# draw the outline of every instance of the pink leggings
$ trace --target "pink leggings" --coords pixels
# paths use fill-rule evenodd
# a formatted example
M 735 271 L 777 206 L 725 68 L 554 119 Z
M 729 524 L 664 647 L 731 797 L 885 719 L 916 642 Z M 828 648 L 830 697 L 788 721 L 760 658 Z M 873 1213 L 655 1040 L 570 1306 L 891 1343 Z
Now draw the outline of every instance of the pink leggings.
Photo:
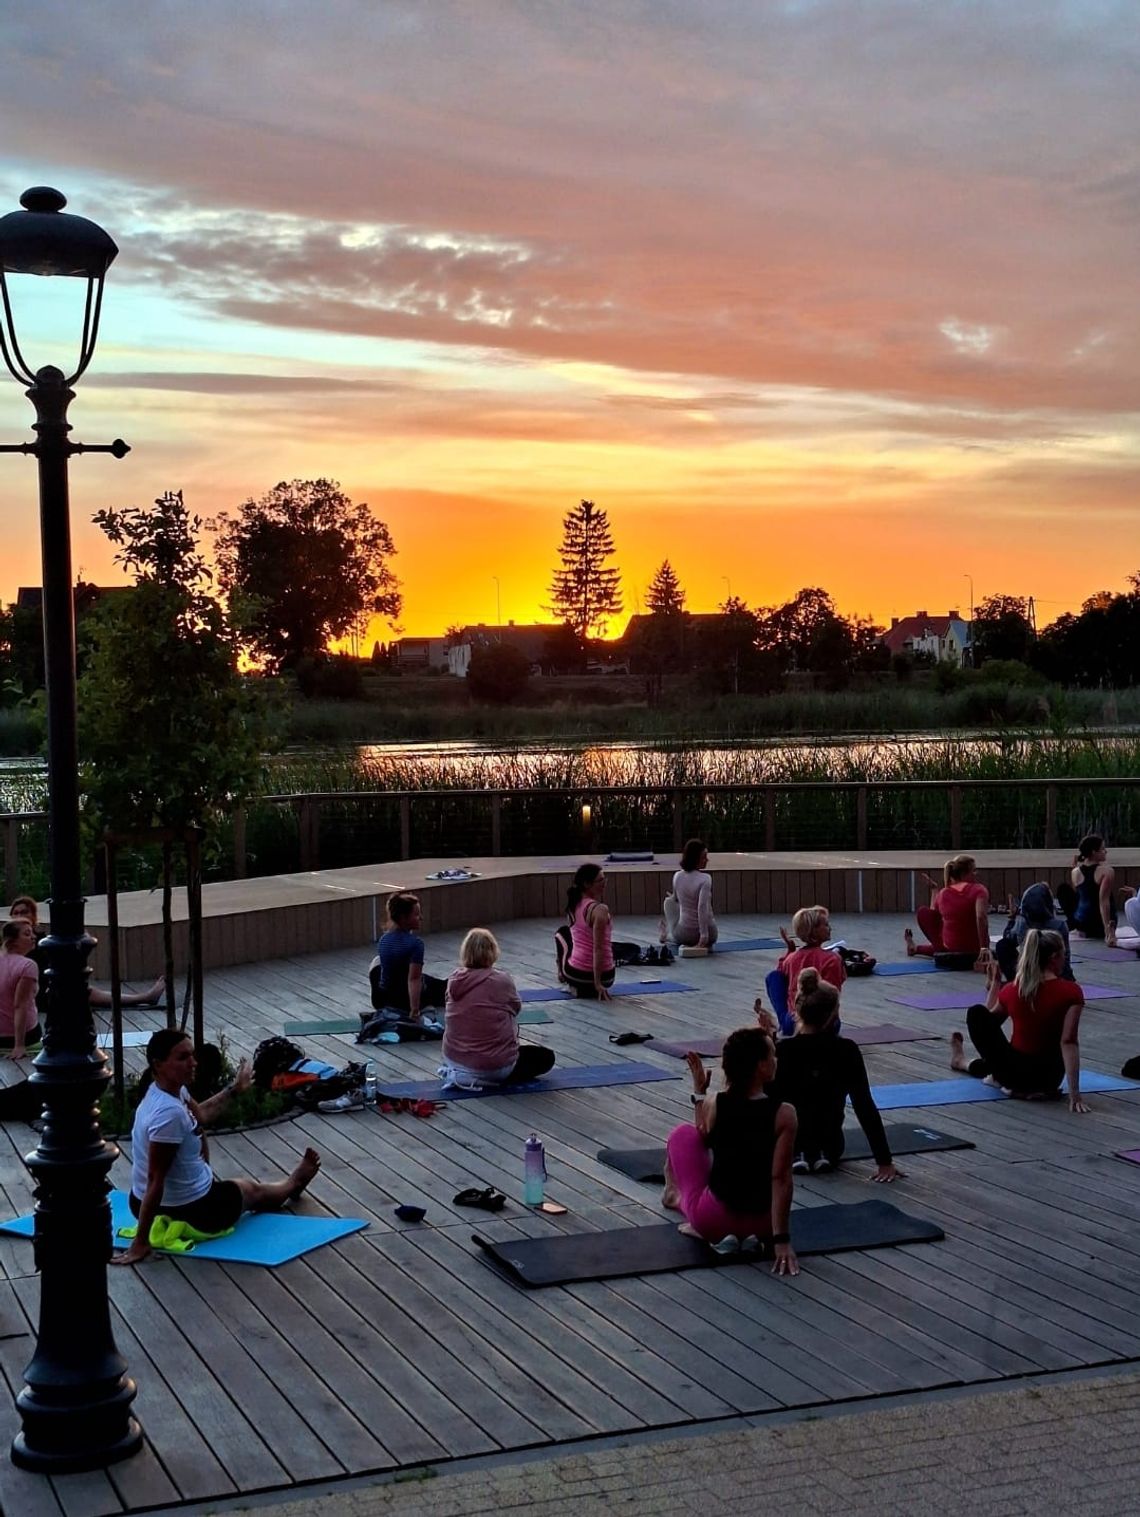
M 712 1161 L 711 1151 L 695 1125 L 691 1123 L 679 1126 L 670 1133 L 667 1145 L 668 1167 L 681 1198 L 681 1209 L 688 1223 L 708 1242 L 716 1243 L 731 1233 L 742 1239 L 749 1236 L 771 1237 L 771 1211 L 762 1214 L 736 1211 L 726 1206 L 707 1188 Z

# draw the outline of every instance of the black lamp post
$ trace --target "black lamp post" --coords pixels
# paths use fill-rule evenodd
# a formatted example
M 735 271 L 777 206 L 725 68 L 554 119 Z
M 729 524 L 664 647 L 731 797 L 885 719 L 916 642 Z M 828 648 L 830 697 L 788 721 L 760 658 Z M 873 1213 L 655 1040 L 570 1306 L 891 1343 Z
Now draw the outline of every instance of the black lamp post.
M 50 1474 L 101 1467 L 138 1451 L 142 1433 L 130 1410 L 136 1391 L 114 1342 L 107 1293 L 107 1265 L 112 1250 L 108 1174 L 118 1152 L 100 1133 L 98 1103 L 110 1079 L 104 1054 L 98 1049 L 88 998 L 88 956 L 94 942 L 85 934 L 80 851 L 74 606 L 69 523 L 68 458 L 78 452 L 127 453 L 124 442 L 91 448 L 70 441 L 67 414 L 74 384 L 89 365 L 96 341 L 104 276 L 118 249 L 108 234 L 90 220 L 64 213 L 65 197 L 54 189 L 38 187 L 21 196 L 22 209 L 0 218 L 0 353 L 34 405 L 36 442 L 0 448 L 36 456 L 39 474 L 48 738 L 50 835 L 50 934 L 42 941 L 46 1009 L 42 1051 L 35 1061 L 32 1082 L 42 1097 L 44 1124 L 39 1147 L 26 1160 L 35 1181 L 35 1262 L 42 1279 L 37 1345 L 17 1401 L 23 1427 L 12 1444 L 12 1460 L 22 1467 Z M 51 365 L 32 371 L 19 348 L 6 278 L 8 274 L 60 275 L 87 279 L 86 300 L 78 365 L 70 377 Z

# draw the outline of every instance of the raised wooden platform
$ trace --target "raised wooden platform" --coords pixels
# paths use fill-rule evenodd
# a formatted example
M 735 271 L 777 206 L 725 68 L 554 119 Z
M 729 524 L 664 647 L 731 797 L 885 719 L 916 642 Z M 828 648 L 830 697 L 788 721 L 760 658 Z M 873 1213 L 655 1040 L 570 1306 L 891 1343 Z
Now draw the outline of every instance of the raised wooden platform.
M 425 930 L 438 931 L 537 917 L 555 919 L 563 913 L 566 889 L 582 855 L 542 858 L 474 858 L 462 861 L 479 878 L 447 883 L 427 878 L 438 870 L 456 867 L 455 859 L 426 859 L 210 884 L 203 891 L 205 966 L 210 968 L 365 945 L 384 927 L 386 898 L 395 889 L 413 890 L 422 901 Z M 910 912 L 929 898 L 919 872 L 941 877 L 942 858 L 929 852 L 819 853 L 721 853 L 711 856 L 717 914 L 756 913 L 789 917 L 800 905 L 820 903 L 835 911 L 862 914 Z M 162 971 L 160 895 L 147 891 L 121 895 L 119 906 L 123 978 L 147 982 Z M 1040 879 L 1061 880 L 1072 857 L 1052 851 L 978 851 L 979 873 L 997 903 Z M 677 860 L 661 857 L 656 863 L 608 864 L 607 899 L 617 916 L 657 915 Z M 106 900 L 99 896 L 89 902 L 86 921 L 100 943 L 93 960 L 97 978 L 109 976 Z M 1113 851 L 1119 883 L 1140 884 L 1140 849 Z M 184 892 L 175 901 L 175 956 L 183 964 L 188 951 Z
M 106 1473 L 44 1481 L 0 1461 L 0 1508 L 14 1517 L 86 1517 L 184 1502 L 237 1500 L 253 1493 L 497 1453 L 961 1385 L 1010 1381 L 1140 1359 L 1140 1169 L 1112 1155 L 1140 1143 L 1140 1095 L 1093 1096 L 1088 1117 L 1058 1106 L 1000 1102 L 893 1113 L 970 1139 L 977 1149 L 902 1159 L 906 1177 L 885 1198 L 944 1227 L 943 1243 L 807 1260 L 798 1280 L 775 1280 L 763 1266 L 687 1272 L 527 1292 L 495 1274 L 470 1241 L 473 1229 L 505 1237 L 661 1222 L 660 1192 L 598 1164 L 598 1147 L 660 1144 L 674 1123 L 690 1120 L 686 1081 L 457 1102 L 429 1121 L 361 1113 L 309 1118 L 210 1142 L 219 1173 L 274 1176 L 312 1142 L 325 1160 L 304 1208 L 369 1219 L 368 1230 L 277 1270 L 164 1259 L 109 1278 L 115 1334 L 138 1384 L 145 1452 Z M 681 1075 L 684 1067 L 644 1046 L 616 1049 L 608 1035 L 625 1027 L 680 1040 L 693 1030 L 724 1032 L 748 1020 L 754 990 L 776 955 L 769 951 L 678 962 L 669 973 L 702 993 L 549 1006 L 552 1023 L 525 1029 L 570 1065 L 637 1058 Z M 343 1017 L 366 1007 L 365 949 L 214 970 L 206 979 L 207 1031 L 242 1054 L 292 1018 Z M 942 1078 L 956 1014 L 913 1011 L 885 999 L 896 993 L 977 985 L 978 977 L 939 974 L 936 980 L 854 980 L 844 990 L 845 1023 L 893 1022 L 935 1033 L 938 1039 L 866 1049 L 875 1083 Z M 1076 966 L 1083 980 L 1127 988 L 1129 997 L 1088 1006 L 1081 1030 L 1083 1064 L 1112 1072 L 1140 1048 L 1140 962 L 1087 960 Z M 0 1237 L 0 1367 L 11 1394 L 29 1357 L 37 1288 L 29 1243 Z M 507 965 L 524 985 L 551 982 L 547 927 L 521 921 L 497 928 Z M 0 1128 L 0 1202 L 8 1215 L 29 1210 L 32 1188 L 21 1158 L 36 1141 L 27 1127 Z M 547 1144 L 550 1195 L 570 1208 L 563 1219 L 534 1215 L 520 1205 L 524 1140 L 533 1129 Z M 901 953 L 903 916 L 838 914 L 836 928 L 851 942 L 887 959 Z M 796 1206 L 866 1199 L 868 1164 L 830 1176 L 796 1178 Z M 431 1075 L 438 1055 L 430 1045 L 375 1049 L 382 1079 Z M 500 1186 L 510 1203 L 499 1218 L 455 1207 L 454 1194 L 473 1184 Z M 454 963 L 461 932 L 435 930 L 428 939 L 428 968 L 443 973 Z M 772 934 L 778 918 L 752 915 L 724 919 L 725 935 Z M 338 1063 L 356 1054 L 348 1038 L 308 1039 L 305 1047 Z M 403 1225 L 392 1210 L 401 1201 L 426 1206 L 424 1225 Z M 0 1398 L 0 1445 L 16 1427 L 10 1396 Z M 657 918 L 624 918 L 629 935 L 647 940 Z M 977 1479 L 967 1457 L 946 1479 Z M 155 1025 L 157 1014 L 135 1013 L 135 1026 Z M 111 1178 L 129 1183 L 125 1157 Z

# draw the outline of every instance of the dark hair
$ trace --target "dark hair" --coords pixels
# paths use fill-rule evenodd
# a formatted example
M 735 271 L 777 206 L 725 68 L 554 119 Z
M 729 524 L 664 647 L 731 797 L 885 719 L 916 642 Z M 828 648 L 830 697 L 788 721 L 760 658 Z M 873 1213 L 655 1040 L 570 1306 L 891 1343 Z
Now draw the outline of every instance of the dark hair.
M 1089 834 L 1082 838 L 1077 846 L 1078 858 L 1085 859 L 1105 845 L 1103 835 L 1095 834 Z
M 146 1046 L 146 1058 L 149 1067 L 153 1069 L 154 1065 L 165 1060 L 181 1042 L 190 1040 L 189 1034 L 176 1027 L 174 1028 L 161 1028 L 152 1035 Z
M 24 918 L 18 918 L 3 922 L 0 932 L 4 944 L 6 945 L 17 940 L 23 928 L 32 925 Z
M 568 917 L 572 918 L 587 888 L 592 885 L 603 871 L 601 866 L 594 863 L 584 863 L 577 868 L 567 892 L 566 908 Z
M 722 1067 L 727 1087 L 732 1088 L 750 1085 L 759 1064 L 771 1058 L 774 1052 L 774 1044 L 770 1034 L 757 1027 L 745 1027 L 732 1032 L 725 1041 L 722 1054 Z
M 399 891 L 394 893 L 388 898 L 387 907 L 388 917 L 393 923 L 397 923 L 411 915 L 414 910 L 420 903 L 418 897 L 410 892 Z
M 701 857 L 707 850 L 707 846 L 700 838 L 691 838 L 685 843 L 680 862 L 681 869 L 686 872 L 691 872 L 698 869 Z
M 839 999 L 839 992 L 835 987 L 821 978 L 817 968 L 807 967 L 800 971 L 794 999 L 794 1010 L 797 1018 L 806 1026 L 818 1029 L 826 1025 L 836 1010 Z

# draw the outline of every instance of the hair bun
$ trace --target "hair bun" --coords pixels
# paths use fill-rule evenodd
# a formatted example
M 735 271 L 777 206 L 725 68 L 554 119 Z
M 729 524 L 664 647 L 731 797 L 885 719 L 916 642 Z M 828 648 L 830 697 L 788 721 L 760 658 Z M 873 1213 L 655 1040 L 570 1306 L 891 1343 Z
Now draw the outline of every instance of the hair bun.
M 809 995 L 819 988 L 820 976 L 818 969 L 814 967 L 809 966 L 804 968 L 799 972 L 797 984 L 800 994 Z

